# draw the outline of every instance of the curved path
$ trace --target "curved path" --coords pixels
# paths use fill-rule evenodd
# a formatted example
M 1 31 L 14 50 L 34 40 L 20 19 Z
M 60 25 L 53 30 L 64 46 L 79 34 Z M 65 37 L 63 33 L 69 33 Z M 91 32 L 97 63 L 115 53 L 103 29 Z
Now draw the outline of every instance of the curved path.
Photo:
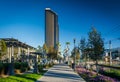
M 63 64 L 58 64 L 60 65 L 55 65 L 47 71 L 44 75 L 44 76 L 37 80 L 39 81 L 36 82 L 86 82 L 76 73 L 67 65 Z

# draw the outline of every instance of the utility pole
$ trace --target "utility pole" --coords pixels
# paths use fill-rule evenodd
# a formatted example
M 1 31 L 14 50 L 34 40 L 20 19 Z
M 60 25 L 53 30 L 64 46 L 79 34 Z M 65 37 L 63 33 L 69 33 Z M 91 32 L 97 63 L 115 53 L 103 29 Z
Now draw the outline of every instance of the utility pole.
M 75 55 L 74 62 L 74 72 L 76 69 L 76 56 L 75 49 L 75 45 L 76 39 L 74 37 L 74 57 Z
M 111 47 L 111 39 L 109 42 L 109 47 L 110 59 L 110 66 L 112 64 L 112 60 L 111 49 L 112 45 Z

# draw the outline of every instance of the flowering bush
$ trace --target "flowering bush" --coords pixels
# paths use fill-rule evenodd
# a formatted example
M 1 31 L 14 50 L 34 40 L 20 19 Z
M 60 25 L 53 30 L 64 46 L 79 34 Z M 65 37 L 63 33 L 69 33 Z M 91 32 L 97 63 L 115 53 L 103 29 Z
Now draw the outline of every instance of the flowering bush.
M 107 69 L 100 69 L 100 73 L 107 76 L 118 79 L 119 81 L 120 79 L 120 71 L 119 70 L 111 69 L 105 70 Z
M 88 82 L 120 82 L 120 81 L 116 80 L 117 79 L 112 78 L 102 75 L 99 74 L 98 76 L 96 72 L 87 70 L 81 66 L 77 66 L 76 69 L 76 70 L 80 75 L 80 76 L 86 80 Z

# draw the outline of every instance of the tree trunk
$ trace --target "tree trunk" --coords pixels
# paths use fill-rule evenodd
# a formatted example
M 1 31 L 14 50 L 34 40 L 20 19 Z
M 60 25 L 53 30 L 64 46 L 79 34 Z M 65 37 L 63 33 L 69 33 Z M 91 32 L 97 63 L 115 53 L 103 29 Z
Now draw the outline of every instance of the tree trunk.
M 85 53 L 85 70 L 87 67 L 87 55 Z
M 96 60 L 96 68 L 97 76 L 99 71 L 98 66 L 98 60 Z

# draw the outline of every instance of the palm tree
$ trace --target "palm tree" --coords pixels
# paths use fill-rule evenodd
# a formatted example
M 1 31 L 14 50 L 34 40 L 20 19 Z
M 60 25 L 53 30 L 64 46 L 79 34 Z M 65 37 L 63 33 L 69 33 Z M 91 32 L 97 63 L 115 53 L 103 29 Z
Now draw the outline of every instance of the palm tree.
M 61 45 L 59 41 L 56 45 L 57 49 L 57 58 L 59 61 L 61 53 L 60 48 Z
M 69 63 L 69 55 L 68 55 L 70 42 L 66 42 L 66 49 L 64 50 L 65 52 L 65 61 L 66 59 L 67 57 L 68 59 L 68 65 Z
M 67 49 L 70 44 L 70 42 L 66 42 L 66 43 Z

